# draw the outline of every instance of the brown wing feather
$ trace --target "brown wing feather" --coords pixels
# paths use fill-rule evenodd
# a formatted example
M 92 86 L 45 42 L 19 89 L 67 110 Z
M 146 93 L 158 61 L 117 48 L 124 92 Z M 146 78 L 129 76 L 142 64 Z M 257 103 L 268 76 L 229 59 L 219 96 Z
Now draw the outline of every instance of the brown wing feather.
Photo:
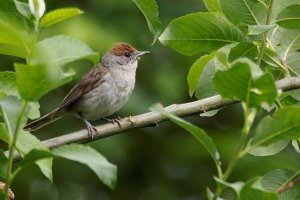
M 108 72 L 108 68 L 100 66 L 96 66 L 98 67 L 93 68 L 85 74 L 79 82 L 75 85 L 64 99 L 63 101 L 56 112 L 56 113 L 62 110 L 66 109 L 71 105 L 83 95 L 88 92 L 95 88 L 103 82 L 103 78 L 102 77 Z

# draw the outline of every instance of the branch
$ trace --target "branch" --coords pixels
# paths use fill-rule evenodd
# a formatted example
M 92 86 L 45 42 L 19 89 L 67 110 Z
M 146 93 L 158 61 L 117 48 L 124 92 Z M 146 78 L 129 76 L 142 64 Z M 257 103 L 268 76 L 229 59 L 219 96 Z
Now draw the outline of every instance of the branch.
M 103 138 L 115 135 L 128 130 L 145 127 L 150 127 L 157 126 L 157 123 L 168 120 L 163 115 L 153 112 L 149 112 L 144 114 L 124 118 L 119 121 L 121 126 L 120 128 L 117 124 L 108 123 L 101 125 L 97 126 L 98 133 L 95 133 L 93 140 L 97 140 Z M 186 116 L 199 114 L 208 111 L 224 107 L 239 102 L 235 100 L 222 99 L 220 95 L 216 95 L 211 97 L 200 100 L 182 104 L 173 104 L 169 106 L 164 108 L 168 112 L 177 116 Z M 43 141 L 44 145 L 51 149 L 61 146 L 65 144 L 76 143 L 81 143 L 93 141 L 89 137 L 86 129 L 56 137 Z M 276 82 L 277 89 L 284 91 L 294 90 L 300 88 L 300 77 L 288 77 L 290 78 L 285 78 Z M 20 156 L 16 155 L 16 159 Z
M 95 134 L 93 140 L 95 140 L 115 135 L 128 130 L 144 127 L 155 126 L 160 122 L 167 120 L 164 116 L 153 112 L 149 112 L 144 114 L 134 116 L 121 119 L 120 122 L 121 128 L 116 124 L 109 123 L 97 126 L 98 133 Z M 164 108 L 166 111 L 173 114 L 177 116 L 185 116 L 194 115 L 208 111 L 224 107 L 231 104 L 239 102 L 235 100 L 226 100 L 222 99 L 220 95 L 216 95 L 211 97 L 200 100 L 182 104 L 174 104 Z M 86 130 L 81 130 L 76 132 L 64 135 L 43 141 L 44 145 L 51 149 L 58 147 L 62 145 L 77 142 L 89 142 L 91 141 Z M 283 91 L 287 91 L 296 89 L 300 88 L 300 78 L 296 77 L 290 77 L 277 81 L 276 84 L 277 88 Z

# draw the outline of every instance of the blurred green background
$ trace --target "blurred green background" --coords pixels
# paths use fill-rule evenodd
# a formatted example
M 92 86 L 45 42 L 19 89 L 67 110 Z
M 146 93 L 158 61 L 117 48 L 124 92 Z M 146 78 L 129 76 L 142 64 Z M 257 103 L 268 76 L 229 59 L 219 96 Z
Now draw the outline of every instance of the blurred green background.
M 172 200 L 177 199 L 192 200 L 205 199 L 206 186 L 214 189 L 215 185 L 213 177 L 216 172 L 213 163 L 208 154 L 200 144 L 190 135 L 175 125 L 169 122 L 164 122 L 157 127 L 133 130 L 111 137 L 89 143 L 94 148 L 100 152 L 110 161 L 118 166 L 118 184 L 116 189 L 112 191 L 102 184 L 89 169 L 82 165 L 74 162 L 63 160 L 55 160 L 53 169 L 54 179 L 53 185 L 42 175 L 37 167 L 33 165 L 24 170 L 16 179 L 12 186 L 17 200 L 99 200 Z M 46 2 L 48 11 L 58 8 L 75 6 L 85 11 L 84 15 L 47 29 L 41 34 L 41 38 L 57 35 L 68 35 L 87 43 L 94 51 L 99 51 L 101 55 L 117 41 L 126 41 L 140 50 L 150 50 L 151 54 L 142 58 L 139 65 L 135 90 L 128 103 L 117 115 L 124 117 L 148 112 L 148 108 L 153 104 L 159 102 L 166 106 L 175 103 L 181 103 L 196 100 L 189 97 L 186 78 L 190 66 L 198 57 L 185 57 L 158 43 L 151 47 L 152 36 L 148 29 L 147 24 L 142 14 L 131 0 L 52 0 Z M 222 110 L 216 116 L 209 118 L 194 116 L 186 119 L 206 130 L 216 142 L 224 165 L 228 162 L 238 140 L 242 122 L 241 105 L 233 105 Z M 296 154 L 289 148 L 275 157 L 266 157 L 262 158 L 249 156 L 240 161 L 229 181 L 244 181 L 275 168 L 296 168 L 300 163 Z M 202 0 L 158 0 L 161 21 L 164 28 L 174 18 L 193 12 L 205 11 Z M 73 81 L 64 86 L 49 93 L 40 100 L 42 115 L 57 107 L 69 90 L 92 65 L 86 61 L 80 61 L 67 66 L 75 69 L 77 73 Z M 72 117 L 66 117 L 40 130 L 35 134 L 42 140 L 85 128 L 78 119 Z M 1 63 L 1 70 L 12 70 L 13 62 L 21 61 L 13 57 L 0 56 Z M 232 193 L 227 191 L 229 199 L 233 198 Z M 104 123 L 99 121 L 93 124 Z

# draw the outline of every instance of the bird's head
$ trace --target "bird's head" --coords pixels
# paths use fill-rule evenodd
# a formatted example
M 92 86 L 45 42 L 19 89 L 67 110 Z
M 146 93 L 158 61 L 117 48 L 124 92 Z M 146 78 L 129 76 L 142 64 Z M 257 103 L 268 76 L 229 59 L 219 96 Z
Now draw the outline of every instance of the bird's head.
M 121 43 L 116 43 L 104 56 L 102 60 L 102 62 L 105 66 L 110 67 L 120 67 L 122 68 L 127 67 L 136 68 L 137 66 L 138 61 L 141 56 L 145 54 L 150 53 L 149 51 L 139 51 L 137 50 L 129 44 L 128 43 L 120 42 Z

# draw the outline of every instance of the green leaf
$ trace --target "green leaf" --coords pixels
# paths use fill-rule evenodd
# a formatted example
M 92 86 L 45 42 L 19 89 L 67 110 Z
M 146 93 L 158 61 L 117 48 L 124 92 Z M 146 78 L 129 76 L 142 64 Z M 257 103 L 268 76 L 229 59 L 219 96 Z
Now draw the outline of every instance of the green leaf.
M 300 48 L 300 30 L 285 29 L 281 28 L 278 28 L 273 31 L 271 41 L 272 46 L 277 54 L 279 55 L 281 62 L 290 68 L 297 73 L 300 74 L 300 68 L 299 64 L 300 60 L 300 52 L 298 51 Z
M 133 1 L 137 6 L 143 14 L 145 17 L 150 31 L 154 36 L 154 38 L 152 44 L 154 44 L 158 37 L 161 31 L 161 23 L 159 19 L 159 11 L 158 6 L 155 0 L 133 0 Z
M 283 140 L 298 139 L 300 136 L 300 107 L 286 107 L 282 109 L 275 113 L 274 118 L 265 117 L 259 124 L 256 130 L 253 140 L 250 145 L 249 150 L 253 149 L 259 146 L 265 145 Z
M 16 146 L 17 149 L 21 155 L 23 157 L 34 149 L 45 151 L 47 151 L 49 152 L 48 148 L 44 146 L 44 144 L 33 135 L 30 133 L 26 131 L 21 131 L 18 136 Z M 37 160 L 36 163 L 45 177 L 51 182 L 53 181 L 52 166 L 52 158 L 48 158 L 41 160 Z
M 202 74 L 201 72 L 200 78 L 198 82 L 197 87 L 195 91 L 195 96 L 199 99 L 201 99 L 209 97 L 217 94 L 217 92 L 213 83 L 213 77 L 216 70 L 215 67 L 214 60 L 210 60 L 203 70 Z
M 170 23 L 162 34 L 159 38 L 160 42 L 167 46 L 171 47 L 176 51 L 182 54 L 187 55 L 192 55 L 205 52 L 211 52 L 224 46 L 236 42 L 245 41 L 246 39 L 244 34 L 238 29 L 224 18 L 221 14 L 215 13 L 194 13 L 181 17 L 177 18 L 170 22 Z
M 240 25 L 240 24 L 255 25 L 259 25 L 266 22 L 267 15 L 268 11 L 268 7 L 265 2 L 266 1 L 260 0 L 262 1 L 252 0 L 221 0 L 220 2 L 222 10 L 226 17 L 228 19 L 235 24 Z
M 217 114 L 222 108 L 218 109 L 212 110 L 209 111 L 206 111 L 200 114 L 201 117 L 211 117 Z
M 2 180 L 6 179 L 7 168 L 8 160 L 4 153 L 2 149 L 0 149 L 0 164 L 1 162 L 0 169 L 0 179 Z
M 10 142 L 10 135 L 6 127 L 6 124 L 4 123 L 0 123 L 0 139 L 6 143 L 7 144 L 11 143 Z
M 39 42 L 38 45 L 39 48 L 42 49 L 47 52 L 48 55 L 53 63 L 60 66 L 74 61 L 83 59 L 87 59 L 91 61 L 95 64 L 99 62 L 100 58 L 99 55 L 100 54 L 95 52 L 84 43 L 80 41 L 74 39 L 70 37 L 62 36 L 56 36 L 54 37 L 45 39 Z
M 198 86 L 198 83 L 201 75 L 203 71 L 203 70 L 208 63 L 208 62 L 212 60 L 214 56 L 214 53 L 211 54 L 202 56 L 194 63 L 193 64 L 190 69 L 189 72 L 187 79 L 188 79 L 189 91 L 190 96 L 192 96 Z
M 250 107 L 254 107 L 260 110 L 260 106 L 264 103 L 271 105 L 277 96 L 277 91 L 274 80 L 271 74 L 265 73 L 257 72 L 257 69 L 251 69 L 251 65 L 253 65 L 252 68 L 257 67 L 254 63 L 242 61 L 237 61 L 233 66 L 233 67 L 225 71 L 220 71 L 216 72 L 213 80 L 217 89 L 223 97 L 227 98 L 231 98 L 243 101 Z M 260 73 L 258 74 L 254 73 Z
M 26 58 L 27 54 L 24 49 L 25 48 L 17 46 L 10 44 L 6 44 L 0 43 L 0 54 L 6 55 L 19 57 L 24 58 Z
M 14 2 L 16 6 L 16 8 L 19 12 L 20 13 L 25 17 L 28 18 L 30 18 L 31 14 L 29 7 L 30 6 L 26 3 L 15 0 L 14 1 Z
M 251 149 L 251 151 L 249 151 L 249 153 L 255 156 L 271 156 L 276 154 L 280 152 L 287 147 L 290 141 L 286 140 L 282 140 L 284 141 L 274 142 L 276 143 L 271 143 L 265 146 L 259 146 L 255 148 Z
M 240 42 L 242 43 L 238 43 L 235 47 L 234 46 L 231 50 L 228 57 L 228 61 L 231 62 L 232 62 L 239 58 L 245 57 L 251 59 L 249 60 L 254 60 L 257 56 L 258 55 L 258 51 L 257 46 L 254 45 L 254 44 L 247 42 Z
M 208 136 L 205 132 L 205 131 L 194 125 L 172 114 L 167 112 L 159 105 L 155 105 L 151 107 L 150 106 L 150 110 L 158 113 L 166 117 L 170 120 L 190 133 L 201 143 L 208 152 L 214 161 L 215 164 L 219 172 L 219 168 L 221 164 L 220 159 L 220 155 L 218 151 L 216 146 L 211 137 Z
M 41 28 L 45 28 L 53 25 L 71 18 L 82 14 L 84 13 L 83 11 L 77 8 L 64 8 L 60 9 L 57 9 L 49 12 L 44 15 L 40 22 L 40 26 Z
M 24 55 L 27 50 L 25 49 L 31 47 L 28 45 L 29 37 L 24 31 L 19 30 L 15 28 L 10 24 L 6 22 L 4 22 L 1 18 L 0 20 L 0 44 L 7 44 L 16 46 L 20 49 L 17 51 L 22 51 Z M 4 52 L 3 54 L 5 54 Z
M 221 9 L 219 0 L 203 0 L 204 3 L 206 8 L 207 8 L 208 11 L 213 12 L 217 12 L 222 13 L 222 9 Z
M 276 21 L 276 23 L 280 26 L 284 28 L 293 29 L 300 29 L 300 5 L 298 4 L 296 5 L 289 6 L 282 10 L 278 15 Z
M 271 22 L 275 22 L 277 17 L 279 13 L 283 11 L 286 7 L 293 5 L 298 4 L 300 3 L 300 0 L 290 0 L 286 1 L 278 0 L 273 0 L 272 18 Z
M 0 110 L 2 117 L 6 123 L 7 131 L 10 135 L 13 135 L 15 132 L 17 122 L 19 115 L 19 114 L 21 107 L 21 101 L 18 97 L 14 96 L 8 96 L 0 100 Z
M 260 179 L 260 183 L 261 187 L 262 188 L 267 191 L 275 192 L 279 193 L 279 198 L 277 199 L 284 200 L 289 200 L 293 199 L 294 200 L 299 199 L 300 195 L 300 185 L 293 182 L 293 181 L 297 179 L 299 175 L 299 171 L 295 173 L 294 171 L 287 169 L 277 169 L 272 171 L 271 171 L 266 174 Z
M 274 192 L 270 192 L 255 188 L 254 186 L 259 180 L 259 178 L 253 178 L 245 183 L 245 184 L 241 190 L 240 195 L 240 199 L 251 200 L 276 200 L 278 199 L 276 194 Z
M 23 169 L 28 165 L 32 163 L 35 163 L 42 160 L 46 159 L 53 158 L 53 156 L 51 152 L 49 151 L 38 149 L 32 149 L 26 154 L 24 156 L 20 162 L 18 166 L 18 170 L 22 170 Z
M 8 71 L 4 71 L 6 72 L 0 72 L 0 91 L 3 91 L 6 95 L 11 96 L 19 96 L 16 83 L 16 76 L 14 72 Z
M 105 184 L 111 188 L 115 188 L 117 179 L 117 170 L 116 166 L 108 162 L 105 157 L 103 157 L 100 153 L 88 146 L 85 146 L 77 144 L 73 144 L 69 145 L 65 145 L 58 148 L 52 151 L 53 155 L 61 157 L 67 159 L 79 162 L 86 165 L 87 166 L 93 171 L 94 171 L 98 178 Z
M 231 183 L 225 181 L 217 177 L 215 177 L 213 178 L 217 181 L 216 182 L 226 187 L 230 188 L 235 192 L 238 197 L 239 197 L 240 192 L 242 188 L 244 185 L 244 183 L 243 182 L 239 182 Z
M 279 55 L 275 52 L 269 48 L 265 48 L 263 57 L 263 61 L 271 66 L 276 67 L 276 68 L 282 66 Z
M 248 25 L 248 30 L 247 35 L 260 35 L 276 27 L 276 26 L 272 24 L 273 25 Z
M 74 73 L 71 72 L 65 73 L 57 66 L 53 65 L 54 66 L 42 65 L 35 65 L 15 64 L 15 67 L 17 79 L 17 83 L 20 94 L 23 98 L 29 101 L 35 101 L 45 94 L 51 90 L 60 86 L 71 80 Z

